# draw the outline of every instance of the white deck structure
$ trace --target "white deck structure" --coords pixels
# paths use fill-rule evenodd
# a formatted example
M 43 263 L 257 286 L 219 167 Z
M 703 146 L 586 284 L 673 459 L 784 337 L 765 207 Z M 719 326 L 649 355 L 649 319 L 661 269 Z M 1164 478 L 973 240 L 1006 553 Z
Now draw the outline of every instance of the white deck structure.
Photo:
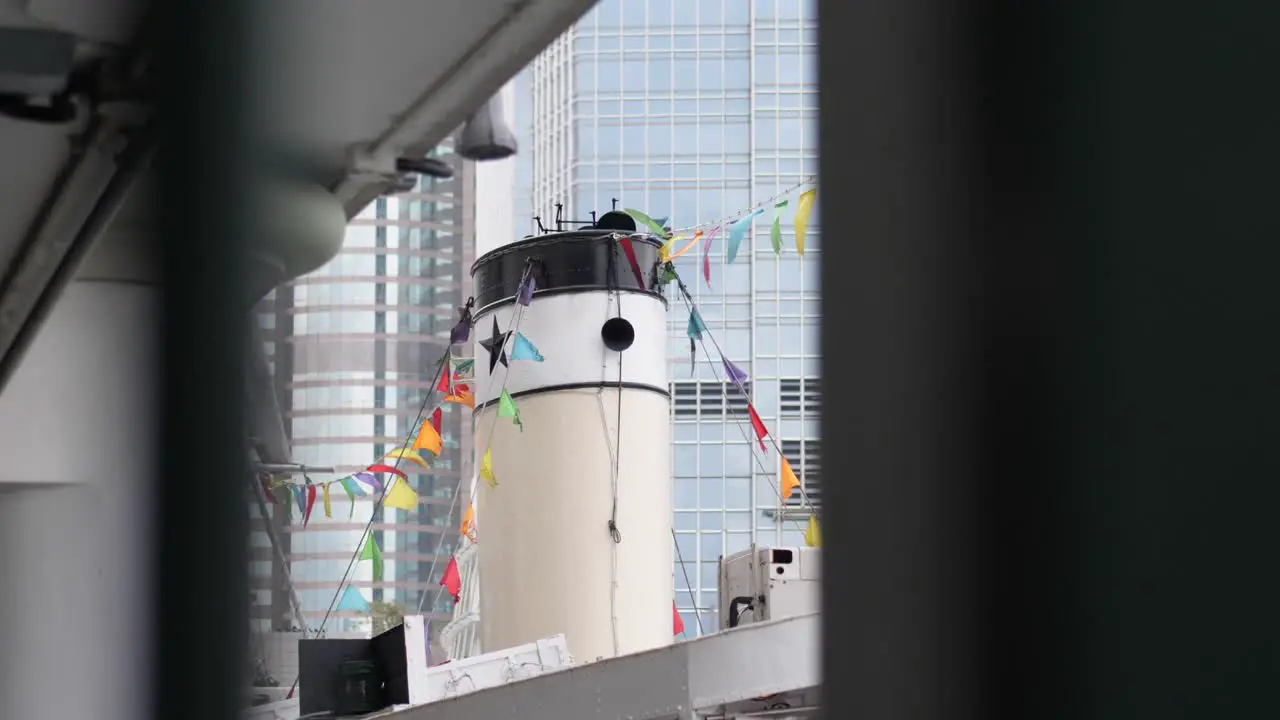
M 474 720 L 478 718 L 518 717 L 524 720 L 692 720 L 696 718 L 809 717 L 818 710 L 821 679 L 821 620 L 817 613 L 745 626 L 644 652 L 585 664 L 426 705 L 377 715 L 398 720 Z

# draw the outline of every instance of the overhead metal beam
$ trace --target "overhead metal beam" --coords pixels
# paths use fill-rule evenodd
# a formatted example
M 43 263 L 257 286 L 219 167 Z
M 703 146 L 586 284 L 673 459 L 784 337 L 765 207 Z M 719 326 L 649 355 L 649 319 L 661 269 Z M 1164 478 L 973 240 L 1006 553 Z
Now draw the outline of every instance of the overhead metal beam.
M 91 123 L 84 146 L 50 196 L 53 198 L 0 283 L 0 391 L 4 387 L 19 363 L 27 346 L 81 263 L 114 218 L 149 165 L 156 147 L 156 134 L 150 127 L 140 128 L 136 119 L 126 116 L 100 115 Z
M 521 0 L 510 5 L 504 14 L 441 78 L 423 91 L 376 141 L 365 147 L 353 148 L 349 171 L 332 189 L 344 204 L 349 218 L 353 217 L 389 187 L 402 173 L 395 170 L 395 160 L 401 157 L 423 157 L 464 122 L 468 116 L 490 98 L 512 77 L 557 37 L 567 30 L 595 4 L 595 0 Z

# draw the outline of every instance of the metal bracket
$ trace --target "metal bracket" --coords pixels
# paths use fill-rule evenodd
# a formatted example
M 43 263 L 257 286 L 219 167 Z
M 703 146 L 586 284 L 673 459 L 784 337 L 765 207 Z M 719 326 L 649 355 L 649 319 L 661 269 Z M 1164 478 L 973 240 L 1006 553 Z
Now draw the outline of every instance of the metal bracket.
M 396 158 L 394 154 L 385 152 L 376 153 L 371 152 L 368 145 L 361 145 L 352 148 L 349 152 L 348 166 L 349 178 L 361 181 L 390 182 L 397 180 L 402 173 L 396 169 Z

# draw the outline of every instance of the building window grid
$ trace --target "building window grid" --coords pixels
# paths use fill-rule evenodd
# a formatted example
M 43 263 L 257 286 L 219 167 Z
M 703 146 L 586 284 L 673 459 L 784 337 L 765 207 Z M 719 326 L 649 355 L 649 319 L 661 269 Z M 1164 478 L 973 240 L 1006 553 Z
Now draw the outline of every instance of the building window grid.
M 573 128 L 582 123 L 591 123 L 594 142 L 599 143 L 598 123 L 602 120 L 631 118 L 632 114 L 605 102 L 607 97 L 622 102 L 628 98 L 649 100 L 650 113 L 645 118 L 651 120 L 660 116 L 651 108 L 665 104 L 669 106 L 680 97 L 695 99 L 702 97 L 701 91 L 665 92 L 657 95 L 649 83 L 648 60 L 645 56 L 644 95 L 628 90 L 607 94 L 600 91 L 598 77 L 593 78 L 590 87 L 575 87 L 559 96 L 563 102 L 548 110 L 566 116 L 564 124 L 556 123 L 573 158 L 568 162 L 560 162 L 558 168 L 545 168 L 536 174 L 544 182 L 536 182 L 531 205 L 549 208 L 557 200 L 579 214 L 607 207 L 576 208 L 577 198 L 595 198 L 595 202 L 607 202 L 606 195 L 619 194 L 628 186 L 624 173 L 611 179 L 603 175 L 600 162 L 591 152 L 582 152 L 574 141 Z M 771 107 L 757 100 L 764 95 L 806 98 L 812 94 L 806 77 L 799 82 L 785 82 L 763 87 L 754 76 L 755 48 L 768 42 L 774 50 L 785 49 L 803 53 L 805 47 L 811 47 L 812 28 L 817 25 L 810 20 L 768 22 L 756 19 L 740 28 L 721 25 L 674 29 L 669 37 L 680 35 L 729 37 L 747 30 L 750 38 L 743 48 L 747 53 L 751 89 L 744 93 L 729 91 L 720 95 L 739 95 L 748 101 L 746 113 L 729 111 L 723 104 L 721 110 L 709 112 L 683 113 L 670 111 L 666 117 L 673 120 L 677 117 L 718 121 L 722 128 L 720 135 L 721 150 L 713 155 L 704 151 L 690 159 L 672 157 L 657 163 L 673 167 L 694 165 L 691 179 L 698 188 L 720 185 L 727 188 L 732 178 L 708 177 L 702 167 L 709 160 L 729 166 L 732 149 L 725 147 L 727 139 L 726 122 L 732 119 L 761 117 L 757 112 L 768 109 L 773 119 L 773 146 L 779 146 L 781 130 L 777 121 L 785 111 L 787 117 L 802 117 L 806 114 L 776 102 Z M 739 549 L 732 544 L 738 541 L 732 531 L 726 529 L 728 521 L 707 524 L 703 517 L 709 508 L 700 485 L 697 510 L 678 511 L 675 525 L 678 537 L 691 537 L 690 542 L 681 542 L 683 556 L 689 570 L 691 588 L 686 586 L 679 568 L 675 569 L 677 587 L 682 589 L 677 601 L 682 611 L 691 612 L 693 598 L 704 612 L 711 612 L 704 620 L 714 623 L 716 575 L 715 568 L 719 552 Z M 672 57 L 687 52 L 666 44 L 667 33 L 611 32 L 597 23 L 598 8 L 578 28 L 570 43 L 560 54 L 567 60 L 556 71 L 568 76 L 573 72 L 575 59 L 591 62 L 600 58 L 596 48 L 603 50 L 608 43 L 621 44 L 624 36 L 646 36 L 646 49 L 652 52 L 671 52 Z M 750 132 L 748 156 L 758 159 L 772 158 L 768 172 L 752 172 L 748 165 L 744 174 L 749 179 L 747 186 L 753 199 L 774 194 L 765 190 L 770 186 L 789 185 L 812 173 L 813 164 L 792 168 L 790 164 L 792 156 L 802 161 L 815 155 L 811 152 L 796 153 L 755 147 L 755 132 Z M 756 286 L 756 274 L 761 270 L 756 253 L 747 253 L 747 261 L 751 264 L 750 283 L 746 299 L 750 319 L 757 323 L 767 320 L 760 316 L 757 307 L 762 300 L 772 300 L 776 306 L 785 301 L 800 300 L 811 292 L 811 279 L 801 277 L 798 293 L 781 290 L 780 274 L 782 270 L 777 263 L 770 264 L 767 271 L 772 274 L 774 291 L 762 293 Z M 756 357 L 771 356 L 775 358 L 802 358 L 817 348 L 807 348 L 803 340 L 796 349 L 760 348 L 752 337 L 749 357 L 743 360 L 749 373 Z M 696 296 L 704 310 L 719 305 L 723 316 L 731 303 L 716 286 L 706 294 L 701 292 L 703 283 L 699 282 Z M 642 205 L 658 216 L 664 211 L 655 207 L 655 196 L 646 190 L 638 199 L 636 190 L 628 191 L 624 202 L 629 206 Z M 753 248 L 768 248 L 768 222 L 757 223 Z M 753 517 L 743 535 L 753 535 L 776 524 Z M 767 319 L 779 332 L 785 320 L 799 319 L 803 314 L 777 313 Z M 645 165 L 654 165 L 653 148 L 646 132 L 642 155 Z M 720 64 L 720 83 L 726 83 L 724 60 L 729 51 L 722 51 L 713 55 Z M 707 211 L 700 197 L 694 204 L 696 216 L 687 222 L 704 221 L 702 214 Z M 624 146 L 618 165 L 638 164 L 635 156 L 627 154 Z M 673 337 L 683 337 L 683 324 L 673 319 L 671 324 Z M 768 372 L 753 372 L 753 377 L 776 378 L 779 370 Z M 817 447 L 817 439 L 800 438 L 804 448 Z M 802 148 L 808 148 L 807 128 L 803 128 L 799 141 Z M 793 247 L 794 230 L 786 228 L 784 238 Z M 779 69 L 778 52 L 773 52 L 775 77 Z M 692 419 L 697 425 L 703 414 L 700 406 Z M 704 469 L 700 453 L 696 468 L 700 477 Z M 755 504 L 756 482 L 751 482 L 752 508 Z M 729 446 L 722 443 L 719 447 L 723 462 Z M 683 416 L 678 420 L 674 417 L 677 411 L 673 402 L 673 419 L 683 424 L 690 419 Z M 678 518 L 684 515 L 691 515 L 692 526 Z M 800 463 L 808 470 L 811 460 L 806 456 Z M 699 431 L 696 442 L 709 444 Z M 783 32 L 798 34 L 799 41 L 793 40 Z M 800 417 L 805 418 L 810 412 L 802 407 Z M 692 617 L 686 617 L 687 626 L 693 627 Z M 806 101 L 802 101 L 800 110 L 810 106 Z M 566 78 L 566 83 L 577 83 L 574 78 Z M 722 16 L 726 9 L 723 5 L 718 9 Z M 723 500 L 718 511 L 724 515 Z M 556 153 L 557 159 L 564 159 L 564 154 Z M 536 145 L 541 151 L 543 143 L 537 141 Z M 605 1 L 616 6 L 615 0 Z M 673 185 L 679 176 L 671 178 Z M 733 437 L 727 431 L 723 437 Z M 716 248 L 723 254 L 723 246 Z M 680 367 L 687 372 L 687 364 Z
M 442 258 L 423 261 L 414 249 L 435 246 L 437 231 L 408 228 L 401 227 L 402 232 L 397 234 L 388 233 L 386 247 L 374 249 L 361 248 L 358 253 L 343 253 L 334 261 L 340 266 L 356 254 L 380 256 L 386 260 L 387 270 L 376 277 L 361 278 L 362 282 L 380 284 L 387 298 L 393 305 L 405 302 L 405 298 L 397 297 L 404 288 L 403 274 L 413 270 L 409 266 L 416 263 L 438 265 Z M 360 502 L 355 505 L 359 511 L 349 519 L 335 509 L 335 519 L 329 520 L 314 514 L 306 530 L 291 527 L 285 529 L 292 537 L 291 543 L 295 552 L 321 551 L 337 549 L 346 550 L 358 539 L 358 532 L 340 529 L 344 524 L 367 522 L 372 507 L 370 503 Z M 397 219 L 415 221 L 429 216 L 440 217 L 444 227 L 449 227 L 457 222 L 457 209 L 430 193 L 423 193 L 421 197 L 386 198 L 375 205 L 373 221 L 381 227 L 398 224 Z M 326 418 L 318 416 L 314 420 L 321 422 L 309 433 L 293 433 L 298 457 L 305 462 L 308 454 L 330 449 L 326 446 L 310 443 L 328 434 L 332 423 L 342 423 L 343 417 Z M 338 302 L 338 297 L 328 308 L 308 307 L 305 293 L 297 293 L 300 306 L 297 311 L 304 317 L 329 318 L 339 321 L 336 330 L 343 330 L 344 318 L 350 315 L 351 303 Z M 318 582 L 336 581 L 331 563 L 323 560 L 299 564 L 298 573 L 303 579 Z M 405 332 L 407 328 L 390 325 L 401 314 L 386 304 L 369 308 L 369 314 L 384 313 L 388 318 L 387 332 Z M 348 278 L 314 277 L 308 279 L 312 288 L 331 287 L 354 284 Z M 417 533 L 389 531 L 381 531 L 386 550 L 393 552 L 399 540 L 404 540 Z M 381 431 L 371 426 L 363 435 L 375 446 L 390 429 Z M 388 577 L 400 577 L 411 568 L 403 567 L 397 570 L 394 561 L 388 561 Z M 424 506 L 421 521 L 428 522 L 438 512 Z M 389 425 L 400 425 L 398 421 L 407 422 L 407 418 L 395 418 L 378 414 Z M 328 603 L 328 590 L 308 593 L 316 596 L 318 602 Z M 305 322 L 297 322 L 291 334 L 295 336 L 306 332 Z M 332 296 L 331 290 L 310 293 L 318 300 Z M 445 289 L 444 295 L 458 295 L 462 289 L 458 285 Z M 399 592 L 391 588 L 380 588 L 389 598 L 398 596 Z M 432 328 L 430 322 L 421 328 L 423 336 Z M 404 393 L 388 394 L 388 401 L 398 397 Z M 440 267 L 430 274 L 438 280 Z M 391 373 L 403 379 L 405 372 Z M 358 403 L 361 407 L 367 407 L 369 400 Z M 409 314 L 421 315 L 416 307 Z M 340 405 L 356 407 L 352 401 Z M 445 190 L 434 186 L 431 191 Z M 315 612 L 314 608 L 308 606 L 308 612 Z M 393 205 L 399 212 L 390 212 Z M 343 295 L 350 296 L 350 292 L 344 291 Z M 381 222 L 377 218 L 390 218 Z M 394 432 L 399 433 L 401 429 L 396 427 Z M 445 191 L 452 193 L 454 189 L 450 188 Z

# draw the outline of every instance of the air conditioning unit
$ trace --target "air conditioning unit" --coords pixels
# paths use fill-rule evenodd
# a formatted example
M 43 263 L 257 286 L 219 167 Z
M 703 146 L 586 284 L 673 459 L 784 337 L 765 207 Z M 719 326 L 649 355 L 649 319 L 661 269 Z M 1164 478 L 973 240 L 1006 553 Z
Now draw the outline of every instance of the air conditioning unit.
M 808 547 L 790 548 L 768 548 L 754 545 L 747 549 L 721 559 L 719 589 L 720 611 L 720 629 L 724 630 L 750 623 L 781 619 L 820 611 L 821 583 L 821 549 Z

